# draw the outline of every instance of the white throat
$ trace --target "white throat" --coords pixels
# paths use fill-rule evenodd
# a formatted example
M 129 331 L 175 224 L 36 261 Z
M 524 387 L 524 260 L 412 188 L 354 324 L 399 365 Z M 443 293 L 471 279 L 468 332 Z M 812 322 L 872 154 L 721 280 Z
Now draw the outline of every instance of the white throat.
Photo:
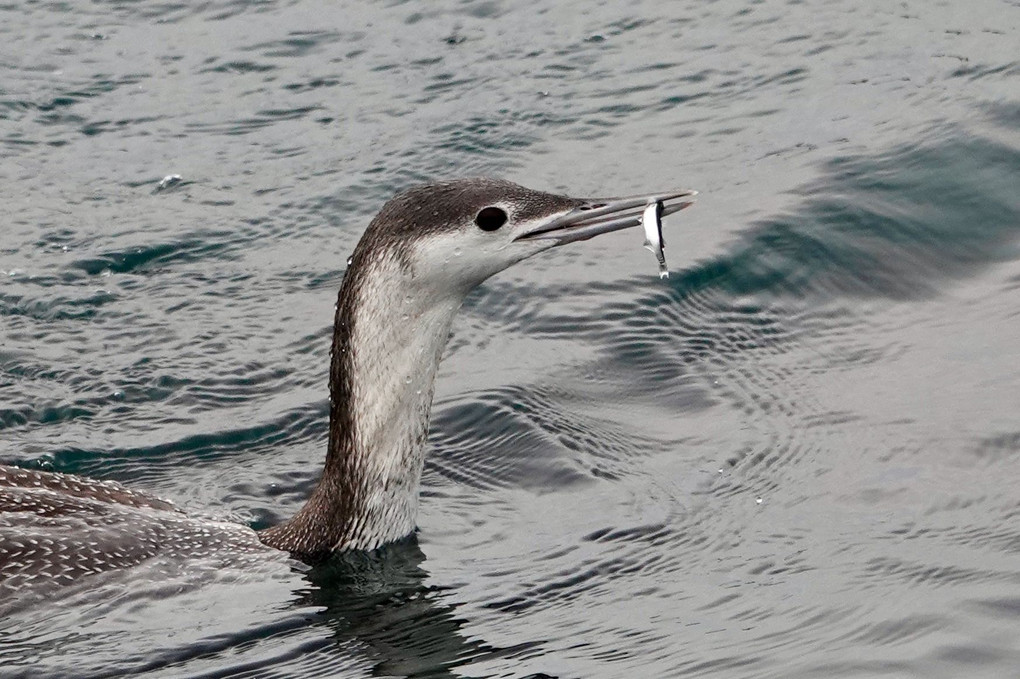
M 341 286 L 336 313 L 330 375 L 331 401 L 329 447 L 322 477 L 303 508 L 289 521 L 261 532 L 262 541 L 281 550 L 313 555 L 349 549 L 369 550 L 408 535 L 414 530 L 435 377 L 454 317 L 471 285 L 441 285 L 413 267 L 407 253 L 388 248 L 371 251 L 358 248 Z M 436 273 L 435 267 L 423 267 L 424 272 Z
M 414 271 L 389 258 L 371 267 L 357 292 L 349 347 L 351 375 L 350 404 L 354 427 L 353 451 L 364 500 L 364 527 L 346 544 L 333 547 L 366 549 L 410 534 L 414 528 L 435 377 L 450 331 L 452 321 L 464 298 L 460 291 L 447 287 L 438 289 L 419 280 Z

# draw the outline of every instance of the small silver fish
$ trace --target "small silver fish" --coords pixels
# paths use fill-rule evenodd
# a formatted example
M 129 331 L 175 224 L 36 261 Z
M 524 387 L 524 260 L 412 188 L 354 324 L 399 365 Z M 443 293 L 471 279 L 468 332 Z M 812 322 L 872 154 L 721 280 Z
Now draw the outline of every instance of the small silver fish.
M 659 278 L 667 278 L 669 274 L 663 250 L 664 246 L 664 241 L 662 237 L 662 226 L 661 219 L 663 207 L 662 202 L 656 202 L 648 205 L 644 211 L 641 219 L 644 228 L 645 238 L 644 246 L 656 255 L 659 265 Z

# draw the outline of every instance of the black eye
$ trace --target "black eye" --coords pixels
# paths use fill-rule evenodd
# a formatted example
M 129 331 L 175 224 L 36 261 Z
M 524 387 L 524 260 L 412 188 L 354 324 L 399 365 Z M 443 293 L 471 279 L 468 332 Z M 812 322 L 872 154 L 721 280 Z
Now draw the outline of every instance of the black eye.
M 508 218 L 507 214 L 500 208 L 491 206 L 482 209 L 477 215 L 475 219 L 475 224 L 484 231 L 495 231 L 505 224 Z

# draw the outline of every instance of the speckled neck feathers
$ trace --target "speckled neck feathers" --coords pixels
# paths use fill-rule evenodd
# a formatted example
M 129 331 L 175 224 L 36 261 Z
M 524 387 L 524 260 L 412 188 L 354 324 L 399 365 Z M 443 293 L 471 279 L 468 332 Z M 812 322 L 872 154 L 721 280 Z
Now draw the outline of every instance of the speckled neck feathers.
M 347 549 L 370 549 L 413 532 L 436 371 L 449 335 L 451 323 L 463 299 L 463 292 L 454 288 L 437 290 L 418 281 L 414 268 L 401 248 L 382 247 L 370 237 L 372 227 L 353 255 L 339 293 L 331 355 L 330 384 L 331 403 L 328 451 L 322 478 L 304 507 L 288 522 L 261 532 L 260 538 L 271 547 L 311 556 Z

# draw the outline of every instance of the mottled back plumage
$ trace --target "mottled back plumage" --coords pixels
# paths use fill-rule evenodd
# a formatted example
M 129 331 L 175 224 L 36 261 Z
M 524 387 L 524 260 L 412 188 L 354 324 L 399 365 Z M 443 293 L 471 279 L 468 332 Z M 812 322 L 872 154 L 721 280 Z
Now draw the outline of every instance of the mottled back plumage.
M 205 556 L 215 550 L 226 548 L 241 551 L 264 549 L 253 531 L 241 525 L 191 518 L 169 502 L 110 481 L 98 481 L 66 474 L 43 472 L 0 466 L 0 611 L 4 599 L 29 588 L 38 592 L 75 583 L 84 577 L 133 566 L 158 556 L 180 560 Z

